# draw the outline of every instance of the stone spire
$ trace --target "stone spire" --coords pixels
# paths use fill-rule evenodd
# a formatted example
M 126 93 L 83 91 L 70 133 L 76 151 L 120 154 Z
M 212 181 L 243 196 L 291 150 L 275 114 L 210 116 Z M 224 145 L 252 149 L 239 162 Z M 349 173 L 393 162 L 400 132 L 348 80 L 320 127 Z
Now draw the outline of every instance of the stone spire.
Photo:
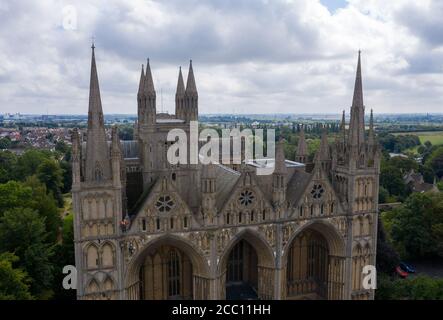
M 179 74 L 178 78 L 176 94 L 175 96 L 176 102 L 176 106 L 175 113 L 177 118 L 182 119 L 185 117 L 183 112 L 185 107 L 184 103 L 185 91 L 184 81 L 183 79 L 181 67 L 179 69 Z
M 143 86 L 143 95 L 145 100 L 141 104 L 141 108 L 139 118 L 139 124 L 144 125 L 144 124 L 151 125 L 155 125 L 156 121 L 156 94 L 153 81 L 150 65 L 149 59 L 147 59 L 147 64 L 146 69 Z
M 346 124 L 345 119 L 345 110 L 343 110 L 342 115 L 342 117 L 340 125 L 340 130 L 341 132 L 345 132 L 345 128 Z
M 111 139 L 111 155 L 112 157 L 116 156 L 120 157 L 121 155 L 121 145 L 117 126 L 113 126 L 112 128 Z
M 296 161 L 302 163 L 306 163 L 308 154 L 307 144 L 306 143 L 304 131 L 304 127 L 302 124 L 300 131 L 299 139 L 296 154 Z
M 336 143 L 341 144 L 346 142 L 346 129 L 345 114 L 345 110 L 343 110 L 342 114 L 342 118 L 340 123 L 339 132 L 336 137 Z
M 185 92 L 185 110 L 184 112 L 185 116 L 185 120 L 190 121 L 198 121 L 198 95 L 194 76 L 192 64 L 192 60 L 190 60 L 189 70 L 188 74 L 186 87 Z
M 142 64 L 141 74 L 140 77 L 138 93 L 138 97 L 141 97 L 143 93 L 144 89 L 144 77 L 145 79 L 144 70 L 144 65 Z
M 316 157 L 316 162 L 319 161 L 323 162 L 325 161 L 329 161 L 330 159 L 330 153 L 328 141 L 327 136 L 327 132 L 326 127 L 324 127 L 321 138 L 321 141 L 319 150 L 318 150 L 315 159 Z
M 72 149 L 72 183 L 73 189 L 78 188 L 81 181 L 81 171 L 80 167 L 81 157 L 81 145 L 80 140 L 79 133 L 77 128 L 74 128 L 71 135 Z
M 104 122 L 97 71 L 95 59 L 95 46 L 92 44 L 92 53 L 91 70 L 90 85 L 89 104 L 88 119 L 87 142 L 86 152 L 85 175 L 85 181 L 98 181 L 110 179 L 110 165 L 108 156 L 109 152 L 107 144 L 105 131 Z
M 275 157 L 275 164 L 274 173 L 277 174 L 286 174 L 287 170 L 285 162 L 284 147 L 284 141 L 285 140 L 281 139 L 277 142 L 276 146 Z
M 121 158 L 122 160 L 121 145 L 120 140 L 118 132 L 118 127 L 113 125 L 112 129 L 111 138 L 111 159 L 113 183 L 115 187 L 121 187 Z
M 375 135 L 374 130 L 373 115 L 373 111 L 371 108 L 370 117 L 369 127 L 368 140 L 368 144 L 372 146 L 375 144 Z
M 197 90 L 195 81 L 194 72 L 193 74 L 192 60 L 190 60 L 189 70 L 187 80 L 186 89 L 186 93 L 187 95 L 191 95 L 192 94 L 197 95 Z
M 149 57 L 147 60 L 146 75 L 145 73 L 144 84 L 144 92 L 145 96 L 154 96 L 154 98 L 156 94 L 150 66 Z
M 358 61 L 356 75 L 354 90 L 353 100 L 351 110 L 351 118 L 349 128 L 349 144 L 352 146 L 361 146 L 364 142 L 365 129 L 364 120 L 364 114 L 363 93 L 362 84 L 361 65 L 360 50 L 358 56 Z

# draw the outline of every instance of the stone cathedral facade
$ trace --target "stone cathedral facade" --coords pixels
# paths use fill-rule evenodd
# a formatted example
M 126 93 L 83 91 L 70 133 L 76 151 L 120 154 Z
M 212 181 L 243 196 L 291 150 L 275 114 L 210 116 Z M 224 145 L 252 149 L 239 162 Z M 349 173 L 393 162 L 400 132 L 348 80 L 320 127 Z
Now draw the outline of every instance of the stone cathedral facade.
M 300 132 L 297 151 L 292 160 L 285 159 L 281 140 L 276 144 L 275 169 L 271 175 L 257 175 L 254 163 L 245 162 L 238 166 L 190 164 L 170 165 L 165 157 L 169 146 L 166 136 L 171 129 L 179 128 L 189 133 L 189 122 L 198 119 L 198 93 L 191 60 L 185 86 L 181 70 L 178 75 L 175 116 L 157 112 L 155 87 L 148 59 L 146 70 L 142 67 L 137 97 L 138 117 L 133 141 L 119 141 L 117 129 L 113 127 L 110 139 L 105 130 L 95 56 L 93 46 L 91 68 L 88 125 L 85 139 L 81 138 L 78 130 L 74 130 L 72 140 L 73 195 L 76 266 L 78 273 L 77 295 L 79 299 L 222 299 L 237 298 L 280 299 L 373 299 L 373 291 L 362 286 L 362 270 L 364 265 L 375 265 L 380 157 L 380 151 L 374 135 L 372 112 L 370 117 L 369 130 L 365 130 L 365 120 L 360 60 L 359 53 L 349 126 L 345 125 L 344 111 L 340 132 L 332 143 L 328 143 L 327 132 L 323 133 L 320 147 L 313 160 L 309 161 L 304 132 Z

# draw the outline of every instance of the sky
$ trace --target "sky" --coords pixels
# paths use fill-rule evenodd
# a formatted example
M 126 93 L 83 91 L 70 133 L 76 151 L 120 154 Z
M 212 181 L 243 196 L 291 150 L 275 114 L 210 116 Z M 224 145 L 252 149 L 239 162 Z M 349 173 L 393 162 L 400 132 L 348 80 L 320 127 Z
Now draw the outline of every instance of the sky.
M 157 110 L 173 113 L 179 65 L 183 67 L 185 82 L 189 63 L 192 58 L 199 96 L 199 110 L 200 114 L 217 113 L 338 113 L 344 109 L 348 112 L 351 104 L 358 50 L 362 50 L 362 68 L 365 106 L 377 113 L 443 112 L 443 1 L 375 0 L 195 0 L 129 1 L 101 0 L 97 1 L 29 0 L 8 1 L 0 0 L 0 113 L 87 114 L 92 37 L 94 38 L 103 109 L 105 113 L 137 114 L 136 96 L 141 67 L 149 56 L 157 94 Z

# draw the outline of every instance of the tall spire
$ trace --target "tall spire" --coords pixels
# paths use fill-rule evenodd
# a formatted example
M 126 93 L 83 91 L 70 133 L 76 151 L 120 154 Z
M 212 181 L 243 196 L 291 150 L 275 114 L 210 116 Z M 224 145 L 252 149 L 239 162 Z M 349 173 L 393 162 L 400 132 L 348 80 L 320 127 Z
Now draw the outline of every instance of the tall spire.
M 186 87 L 185 92 L 185 104 L 184 117 L 186 121 L 198 121 L 198 95 L 194 76 L 192 64 L 192 60 L 190 60 L 189 70 L 188 74 Z
M 340 125 L 340 131 L 344 132 L 345 130 L 346 123 L 345 120 L 345 110 L 343 110 L 342 115 L 342 117 Z
M 277 142 L 275 154 L 275 166 L 274 173 L 279 174 L 286 174 L 287 170 L 285 162 L 284 147 L 284 141 L 285 140 L 281 139 Z
M 302 124 L 300 131 L 299 139 L 296 154 L 296 161 L 303 163 L 306 163 L 307 158 L 308 154 L 307 144 L 306 143 L 304 130 L 304 126 Z
M 362 86 L 361 63 L 361 57 L 360 59 L 361 52 L 359 51 L 358 55 L 358 59 L 356 75 L 354 90 L 353 100 L 351 110 L 351 118 L 349 128 L 349 144 L 352 146 L 358 146 L 363 144 L 364 142 L 365 127 L 364 122 L 364 115 L 363 92 Z
M 184 95 L 185 91 L 184 81 L 183 79 L 181 67 L 180 65 L 179 69 L 179 73 L 177 85 L 176 96 L 179 95 Z
M 146 72 L 144 80 L 144 92 L 146 96 L 154 96 L 156 95 L 155 91 L 154 84 L 151 71 L 149 59 L 148 57 L 147 61 Z
M 85 171 L 86 181 L 110 179 L 110 165 L 108 157 L 108 149 L 105 132 L 104 119 L 102 108 L 95 56 L 95 47 L 93 43 L 92 48 L 91 70 L 89 102 L 88 120 L 87 143 Z
M 144 81 L 145 77 L 144 72 L 144 65 L 142 64 L 141 74 L 140 77 L 138 93 L 138 96 L 141 96 L 143 94 L 144 86 Z
M 179 69 L 179 73 L 177 85 L 176 96 L 175 94 L 176 104 L 175 113 L 177 118 L 182 119 L 186 118 L 185 117 L 185 111 L 184 113 L 185 103 L 184 99 L 185 95 L 185 88 L 182 73 L 181 66 Z
M 189 70 L 187 79 L 186 90 L 186 94 L 197 94 L 197 90 L 194 76 L 192 64 L 192 60 L 190 60 Z
M 369 129 L 368 140 L 368 144 L 370 145 L 374 145 L 375 143 L 374 129 L 373 116 L 373 111 L 371 108 L 370 116 Z
M 323 130 L 321 138 L 320 147 L 316 155 L 316 161 L 329 161 L 330 159 L 330 155 L 329 146 L 327 138 L 327 131 L 325 126 L 323 129 Z

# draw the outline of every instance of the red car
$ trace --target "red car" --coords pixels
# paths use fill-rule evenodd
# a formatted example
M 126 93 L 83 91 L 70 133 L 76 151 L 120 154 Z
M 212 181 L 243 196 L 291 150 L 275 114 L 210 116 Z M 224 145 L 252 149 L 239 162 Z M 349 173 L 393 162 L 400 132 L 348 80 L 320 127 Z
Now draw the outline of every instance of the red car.
M 398 275 L 402 278 L 406 278 L 408 277 L 408 273 L 402 270 L 400 266 L 397 266 L 395 270 Z

